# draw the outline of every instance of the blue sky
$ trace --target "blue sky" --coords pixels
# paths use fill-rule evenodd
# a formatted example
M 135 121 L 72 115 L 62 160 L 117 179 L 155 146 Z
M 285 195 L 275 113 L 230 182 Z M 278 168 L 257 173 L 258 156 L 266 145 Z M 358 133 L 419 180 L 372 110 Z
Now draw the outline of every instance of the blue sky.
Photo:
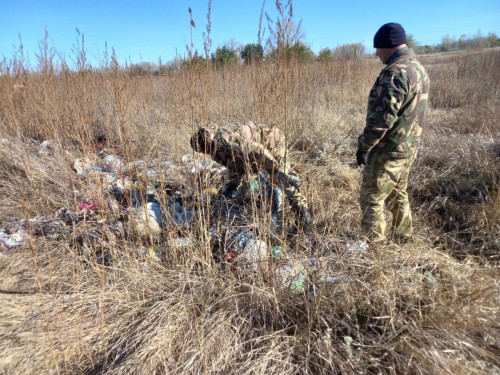
M 186 45 L 190 43 L 190 33 L 188 7 L 192 8 L 196 26 L 193 32 L 193 43 L 196 50 L 203 51 L 203 33 L 206 29 L 208 0 L 146 0 L 140 1 L 120 0 L 88 0 L 84 1 L 64 0 L 0 0 L 0 57 L 10 58 L 18 45 L 20 34 L 31 64 L 35 63 L 35 55 L 46 28 L 51 45 L 70 62 L 74 60 L 72 50 L 77 38 L 76 27 L 84 36 L 89 60 L 95 66 L 103 54 L 105 41 L 109 48 L 114 47 L 119 63 L 147 61 L 157 63 L 160 56 L 164 62 L 186 54 Z M 346 43 L 364 43 L 367 47 L 371 47 L 373 35 L 380 26 L 387 22 L 398 22 L 422 44 L 438 44 L 446 33 L 457 38 L 462 34 L 473 35 L 480 29 L 484 36 L 490 31 L 500 35 L 500 0 L 422 0 L 414 2 L 359 0 L 295 0 L 293 4 L 295 20 L 301 20 L 306 43 L 316 52 L 325 47 L 331 48 Z M 212 51 L 232 39 L 243 44 L 256 42 L 262 0 L 212 0 Z M 265 10 L 271 18 L 276 19 L 275 0 L 266 0 Z M 270 35 L 266 30 L 265 37 Z

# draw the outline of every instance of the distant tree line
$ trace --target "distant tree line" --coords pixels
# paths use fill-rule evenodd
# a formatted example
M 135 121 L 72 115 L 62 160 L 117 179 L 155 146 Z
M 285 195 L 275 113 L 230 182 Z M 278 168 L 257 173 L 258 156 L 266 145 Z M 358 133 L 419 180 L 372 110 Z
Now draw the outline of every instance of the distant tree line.
M 237 64 L 251 64 L 264 62 L 277 58 L 279 53 L 297 62 L 306 62 L 317 61 L 322 62 L 338 60 L 356 60 L 364 58 L 368 55 L 365 45 L 361 43 L 344 44 L 333 48 L 325 48 L 320 50 L 318 54 L 314 53 L 308 45 L 299 40 L 281 49 L 275 48 L 266 50 L 261 44 L 253 43 L 241 45 L 233 40 L 215 49 L 211 55 L 210 62 L 215 68 Z M 479 30 L 476 34 L 468 36 L 463 34 L 458 39 L 447 34 L 442 39 L 441 43 L 434 45 L 420 45 L 410 33 L 407 37 L 407 44 L 421 54 L 480 48 L 487 48 L 500 47 L 500 40 L 496 34 L 491 32 L 484 36 Z M 147 62 L 139 64 L 133 64 L 129 66 L 132 75 L 138 75 L 151 74 L 155 75 L 162 74 L 162 70 L 177 68 L 191 64 L 198 65 L 206 64 L 206 59 L 195 52 L 191 60 L 179 59 L 165 66 L 159 66 Z
M 442 37 L 441 43 L 434 45 L 416 45 L 416 49 L 417 53 L 426 53 L 443 52 L 457 50 L 461 50 L 483 48 L 489 48 L 500 47 L 500 40 L 495 32 L 491 32 L 484 36 L 479 29 L 474 35 L 468 35 L 462 34 L 458 39 L 447 34 Z
M 350 43 L 331 48 L 323 48 L 316 55 L 304 41 L 305 37 L 302 27 L 302 21 L 294 18 L 292 0 L 276 0 L 277 17 L 273 19 L 262 8 L 259 21 L 259 30 L 256 43 L 241 44 L 233 39 L 218 47 L 212 52 L 211 48 L 212 42 L 210 37 L 211 27 L 211 1 L 208 10 L 206 32 L 203 33 L 204 41 L 204 53 L 200 54 L 194 47 L 192 42 L 186 46 L 188 57 L 178 57 L 166 63 L 159 60 L 158 64 L 147 62 L 134 63 L 130 62 L 120 68 L 113 48 L 110 54 L 106 43 L 98 70 L 105 71 L 110 70 L 115 72 L 121 70 L 133 76 L 151 76 L 164 75 L 171 71 L 194 67 L 213 68 L 217 69 L 237 65 L 245 65 L 276 62 L 280 64 L 284 62 L 300 63 L 317 61 L 321 63 L 342 60 L 359 60 L 368 56 L 367 47 L 362 43 Z M 29 63 L 20 36 L 19 46 L 11 60 L 4 57 L 0 62 L 0 75 L 17 75 L 30 71 L 37 71 L 43 73 L 74 70 L 78 72 L 85 72 L 94 70 L 88 61 L 84 35 L 76 28 L 77 36 L 72 49 L 74 68 L 70 68 L 63 57 L 58 68 L 55 63 L 56 51 L 49 43 L 48 31 L 39 45 L 39 52 L 36 56 L 39 65 L 34 68 L 27 66 Z M 461 35 L 458 39 L 447 34 L 442 39 L 441 43 L 434 45 L 420 45 L 411 33 L 407 35 L 407 44 L 418 53 L 428 53 L 477 48 L 490 48 L 500 46 L 500 41 L 496 34 L 491 32 L 484 36 L 479 29 L 474 35 Z M 190 16 L 190 28 L 191 34 L 196 26 L 192 16 L 192 9 L 188 8 Z M 263 36 L 266 29 L 270 35 L 265 41 Z M 267 29 L 264 25 L 263 19 L 267 20 Z
M 367 49 L 363 43 L 355 43 L 345 44 L 332 48 L 323 48 L 316 55 L 306 43 L 302 41 L 303 35 L 299 24 L 294 24 L 292 18 L 285 15 L 282 20 L 272 25 L 274 31 L 265 46 L 260 43 L 249 43 L 244 45 L 232 40 L 216 48 L 214 52 L 201 55 L 196 49 L 188 58 L 178 57 L 164 64 L 161 60 L 157 64 L 149 62 L 133 63 L 127 63 L 122 68 L 132 76 L 153 76 L 164 75 L 173 70 L 177 70 L 191 66 L 210 66 L 216 69 L 234 65 L 244 64 L 246 65 L 263 63 L 285 58 L 289 61 L 300 63 L 317 61 L 322 62 L 341 60 L 359 60 L 368 56 Z M 453 37 L 448 34 L 442 37 L 442 42 L 435 45 L 421 45 L 411 34 L 407 34 L 407 44 L 419 54 L 471 49 L 500 47 L 500 40 L 494 31 L 484 36 L 479 29 L 475 34 L 469 36 L 462 34 L 459 38 Z M 39 44 L 39 51 L 36 55 L 40 65 L 34 68 L 28 66 L 23 45 L 21 39 L 19 46 L 12 59 L 8 59 L 4 56 L 0 63 L 0 75 L 18 74 L 23 70 L 44 72 L 57 70 L 54 60 L 56 53 L 55 49 L 48 44 L 48 34 L 45 30 L 45 37 Z M 83 35 L 77 29 L 77 41 L 73 47 L 77 71 L 87 71 L 92 69 L 86 58 L 87 54 L 85 48 Z M 110 57 L 106 45 L 101 68 L 105 70 L 118 65 L 113 49 Z M 70 70 L 64 59 L 59 70 Z

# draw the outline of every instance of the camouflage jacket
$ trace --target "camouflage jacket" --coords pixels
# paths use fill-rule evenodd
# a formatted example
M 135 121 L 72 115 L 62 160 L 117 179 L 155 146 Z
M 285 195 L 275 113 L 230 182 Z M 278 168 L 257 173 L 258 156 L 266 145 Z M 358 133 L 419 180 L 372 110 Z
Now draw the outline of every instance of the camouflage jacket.
M 213 157 L 215 161 L 225 166 L 233 173 L 242 174 L 246 172 L 254 173 L 260 170 L 265 170 L 272 174 L 277 171 L 285 172 L 284 161 L 286 150 L 285 138 L 277 127 L 267 125 L 255 124 L 250 121 L 244 124 L 230 124 L 219 127 L 214 137 L 214 153 Z
M 383 153 L 395 158 L 409 158 L 415 150 L 420 139 L 425 121 L 425 114 L 427 106 L 430 81 L 425 69 L 416 59 L 414 52 L 408 48 L 404 48 L 395 52 L 391 57 L 375 82 L 369 94 L 366 126 L 358 141 L 358 149 Z

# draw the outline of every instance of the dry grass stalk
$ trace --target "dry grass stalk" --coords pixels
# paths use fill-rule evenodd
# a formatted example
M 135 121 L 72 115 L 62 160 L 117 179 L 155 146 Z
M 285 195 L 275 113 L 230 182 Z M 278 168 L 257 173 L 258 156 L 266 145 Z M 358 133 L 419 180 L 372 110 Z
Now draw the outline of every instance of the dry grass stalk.
M 255 278 L 239 276 L 213 262 L 206 234 L 209 227 L 199 224 L 200 242 L 184 250 L 172 248 L 168 239 L 178 237 L 178 227 L 166 229 L 165 242 L 149 239 L 168 254 L 161 265 L 135 251 L 148 241 L 130 236 L 120 239 L 102 229 L 98 222 L 87 223 L 97 234 L 93 255 L 79 251 L 76 235 L 57 239 L 39 238 L 30 243 L 30 251 L 10 253 L 0 257 L 2 301 L 25 311 L 24 320 L 0 329 L 2 345 L 3 371 L 14 373 L 243 373 L 297 373 L 478 374 L 495 373 L 500 366 L 497 354 L 500 347 L 498 285 L 500 153 L 498 120 L 499 50 L 478 53 L 421 56 L 432 79 L 431 107 L 424 145 L 411 182 L 411 194 L 415 213 L 417 244 L 374 249 L 360 258 L 344 249 L 359 229 L 359 170 L 351 167 L 356 136 L 363 128 L 366 95 L 380 67 L 373 59 L 300 64 L 290 62 L 286 67 L 263 63 L 208 71 L 206 66 L 169 71 L 165 76 L 130 77 L 122 71 L 40 72 L 0 77 L 0 130 L 2 137 L 0 177 L 0 223 L 54 212 L 61 207 L 75 208 L 79 203 L 75 189 L 101 199 L 94 182 L 79 179 L 70 169 L 73 159 L 86 153 L 96 132 L 106 131 L 114 144 L 115 152 L 129 161 L 140 159 L 152 164 L 167 159 L 178 161 L 183 153 L 190 153 L 189 137 L 195 125 L 207 119 L 219 123 L 250 119 L 287 128 L 291 153 L 301 173 L 320 237 L 295 241 L 296 258 L 316 257 L 322 268 L 348 277 L 348 281 L 320 289 L 316 298 L 280 290 L 267 275 Z M 49 155 L 41 155 L 31 140 L 53 139 L 57 149 Z M 113 265 L 107 269 L 94 260 L 103 248 L 113 256 Z M 255 215 L 256 224 L 265 225 L 266 216 Z

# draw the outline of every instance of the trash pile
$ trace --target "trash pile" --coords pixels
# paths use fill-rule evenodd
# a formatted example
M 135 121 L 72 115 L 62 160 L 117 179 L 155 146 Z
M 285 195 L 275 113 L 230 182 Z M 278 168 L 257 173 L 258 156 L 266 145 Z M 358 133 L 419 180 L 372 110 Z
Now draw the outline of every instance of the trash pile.
M 76 192 L 81 201 L 75 209 L 61 208 L 51 216 L 41 216 L 9 222 L 0 228 L 0 255 L 30 247 L 34 238 L 53 240 L 68 239 L 84 253 L 93 255 L 98 263 L 107 266 L 114 262 L 110 249 L 118 243 L 129 241 L 134 244 L 141 244 L 135 251 L 160 262 L 166 258 L 165 248 L 196 248 L 199 241 L 201 228 L 209 228 L 204 230 L 209 239 L 214 261 L 221 265 L 223 269 L 230 269 L 242 275 L 253 276 L 263 272 L 272 272 L 275 285 L 295 293 L 309 291 L 313 279 L 314 285 L 350 282 L 347 276 L 328 273 L 328 267 L 317 259 L 293 252 L 287 245 L 287 239 L 296 235 L 300 230 L 293 221 L 284 227 L 279 216 L 288 217 L 282 190 L 270 183 L 269 176 L 262 172 L 242 185 L 229 189 L 227 183 L 230 179 L 225 167 L 209 159 L 195 159 L 190 155 L 184 155 L 178 164 L 168 160 L 153 164 L 140 160 L 128 163 L 102 149 L 97 155 L 74 160 L 73 166 L 74 172 L 96 190 L 93 195 Z M 366 243 L 347 243 L 347 250 L 362 252 L 367 250 Z M 52 141 L 44 141 L 41 147 L 42 152 L 47 153 L 54 148 Z M 271 215 L 258 215 L 265 211 Z

